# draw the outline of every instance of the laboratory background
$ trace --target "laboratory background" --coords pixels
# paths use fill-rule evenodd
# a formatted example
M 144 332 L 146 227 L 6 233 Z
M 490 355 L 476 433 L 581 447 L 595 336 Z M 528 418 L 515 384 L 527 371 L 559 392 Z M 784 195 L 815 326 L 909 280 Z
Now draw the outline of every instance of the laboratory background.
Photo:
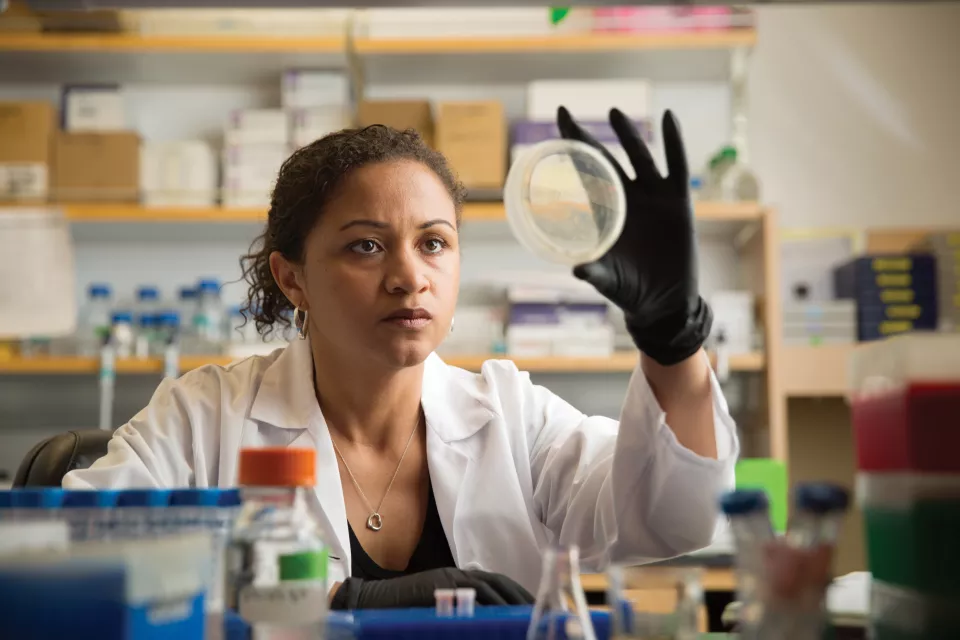
M 682 125 L 699 246 L 700 288 L 716 316 L 706 348 L 735 420 L 741 444 L 736 486 L 762 492 L 774 531 L 783 533 L 798 509 L 795 488 L 820 482 L 847 490 L 849 498 L 839 509 L 829 605 L 862 631 L 881 610 L 869 576 L 916 598 L 889 616 L 911 628 L 892 638 L 960 637 L 928 631 L 907 612 L 960 597 L 960 209 L 957 188 L 960 141 L 960 2 L 708 4 L 552 7 L 228 8 L 112 8 L 56 11 L 51 2 L 0 1 L 0 487 L 24 486 L 41 445 L 69 431 L 114 430 L 146 405 L 163 377 L 273 351 L 297 337 L 282 326 L 266 343 L 242 314 L 247 290 L 238 261 L 263 228 L 276 171 L 292 151 L 343 127 L 376 124 L 415 129 L 448 158 L 468 191 L 461 230 L 462 282 L 454 329 L 438 351 L 446 363 L 476 372 L 488 358 L 506 358 L 581 411 L 616 418 L 638 357 L 620 312 L 590 287 L 523 247 L 506 220 L 504 182 L 513 161 L 536 144 L 558 138 L 556 107 L 565 105 L 618 159 L 627 159 L 606 118 L 614 105 L 634 121 L 663 167 L 660 118 L 669 107 Z M 738 592 L 737 546 L 730 533 L 677 565 L 697 570 L 700 629 L 719 631 Z M 609 594 L 610 577 L 584 574 L 581 587 L 593 605 Z M 183 539 L 176 564 L 185 570 L 197 549 Z M 724 505 L 733 519 L 743 505 Z

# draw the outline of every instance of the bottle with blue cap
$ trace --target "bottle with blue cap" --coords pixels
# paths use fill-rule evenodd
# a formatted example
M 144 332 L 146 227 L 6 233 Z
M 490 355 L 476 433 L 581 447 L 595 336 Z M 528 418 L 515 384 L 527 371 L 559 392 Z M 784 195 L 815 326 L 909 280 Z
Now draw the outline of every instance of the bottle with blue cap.
M 135 334 L 135 339 L 134 356 L 139 359 L 145 359 L 151 356 L 152 349 L 152 345 L 156 342 L 159 323 L 159 315 L 155 313 L 144 313 L 138 314 L 138 325 Z
M 79 317 L 76 342 L 78 355 L 86 357 L 93 357 L 99 355 L 100 350 L 109 338 L 111 325 L 111 288 L 105 284 L 92 284 L 88 289 L 88 297 Z
M 11 508 L 13 520 L 18 521 L 50 520 L 60 517 L 60 512 L 63 496 L 63 490 L 59 488 L 43 487 L 41 488 L 26 488 L 13 490 L 11 497 Z
M 80 542 L 90 540 L 104 540 L 109 538 L 109 525 L 111 521 L 111 509 L 115 506 L 117 494 L 116 490 L 67 490 L 63 492 L 62 505 L 62 516 L 69 525 L 71 542 Z
M 164 365 L 163 373 L 164 377 L 176 378 L 179 374 L 179 360 L 181 348 L 180 335 L 180 317 L 178 312 L 171 310 L 166 310 L 157 315 L 157 325 L 151 349 L 152 355 L 162 358 Z
M 220 294 L 220 284 L 218 280 L 212 279 L 203 279 L 199 281 L 198 292 L 197 312 L 194 318 L 194 328 L 207 350 L 214 353 L 219 353 L 223 346 L 224 340 L 223 332 L 224 320 L 224 312 Z
M 761 638 L 765 611 L 762 591 L 765 578 L 763 555 L 765 547 L 776 539 L 769 514 L 769 501 L 766 492 L 758 489 L 739 489 L 725 494 L 720 499 L 721 510 L 728 517 L 737 552 L 737 597 L 741 604 L 739 626 L 742 638 Z
M 166 512 L 169 502 L 170 491 L 162 489 L 128 489 L 118 491 L 116 499 L 116 509 L 112 512 L 111 529 L 114 539 L 131 540 L 156 537 L 163 534 L 166 528 Z
M 135 338 L 135 331 L 133 325 L 133 313 L 128 310 L 115 310 L 111 315 L 111 333 L 109 343 L 117 358 L 128 358 L 132 356 Z

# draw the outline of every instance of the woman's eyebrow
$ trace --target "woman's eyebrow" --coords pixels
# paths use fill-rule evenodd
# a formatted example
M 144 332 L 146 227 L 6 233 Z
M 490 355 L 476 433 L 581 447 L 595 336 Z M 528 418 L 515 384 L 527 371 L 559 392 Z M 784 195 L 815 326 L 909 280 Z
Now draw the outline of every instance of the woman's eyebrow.
M 343 231 L 355 226 L 368 226 L 380 229 L 388 228 L 388 223 L 378 221 L 363 219 L 359 219 L 348 222 L 339 229 Z
M 446 225 L 452 229 L 456 230 L 454 226 L 448 221 L 443 219 L 433 219 L 421 224 L 418 228 L 422 230 L 439 224 L 443 224 Z

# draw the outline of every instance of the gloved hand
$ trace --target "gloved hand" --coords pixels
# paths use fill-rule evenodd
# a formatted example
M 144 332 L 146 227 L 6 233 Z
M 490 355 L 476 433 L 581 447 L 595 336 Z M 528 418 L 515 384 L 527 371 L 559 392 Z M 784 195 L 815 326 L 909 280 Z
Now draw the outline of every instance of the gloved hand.
M 345 610 L 372 608 L 392 608 L 433 607 L 435 603 L 434 589 L 472 588 L 476 590 L 476 605 L 510 605 L 533 604 L 534 597 L 521 586 L 506 576 L 482 571 L 440 568 L 391 579 L 370 581 L 357 578 L 347 578 L 341 585 L 332 599 L 331 608 Z
M 664 114 L 662 128 L 668 173 L 665 178 L 659 172 L 649 150 L 631 121 L 616 108 L 610 111 L 610 122 L 633 166 L 636 178 L 631 180 L 607 150 L 576 123 L 565 107 L 558 109 L 558 124 L 562 137 L 587 143 L 600 151 L 615 167 L 625 190 L 627 213 L 622 235 L 608 253 L 595 262 L 576 266 L 573 272 L 576 277 L 591 283 L 598 291 L 624 311 L 628 330 L 639 350 L 663 365 L 676 364 L 697 352 L 711 332 L 712 316 L 709 306 L 699 295 L 697 249 L 692 206 L 688 186 L 688 168 L 678 123 L 669 110 Z

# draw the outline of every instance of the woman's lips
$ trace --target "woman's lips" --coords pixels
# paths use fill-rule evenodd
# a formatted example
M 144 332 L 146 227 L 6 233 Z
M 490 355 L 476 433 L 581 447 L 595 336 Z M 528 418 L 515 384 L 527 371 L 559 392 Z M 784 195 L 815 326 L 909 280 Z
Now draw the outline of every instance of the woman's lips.
M 386 317 L 384 321 L 397 327 L 405 329 L 420 329 L 432 322 L 432 315 L 424 309 L 420 308 L 409 308 L 395 311 Z

